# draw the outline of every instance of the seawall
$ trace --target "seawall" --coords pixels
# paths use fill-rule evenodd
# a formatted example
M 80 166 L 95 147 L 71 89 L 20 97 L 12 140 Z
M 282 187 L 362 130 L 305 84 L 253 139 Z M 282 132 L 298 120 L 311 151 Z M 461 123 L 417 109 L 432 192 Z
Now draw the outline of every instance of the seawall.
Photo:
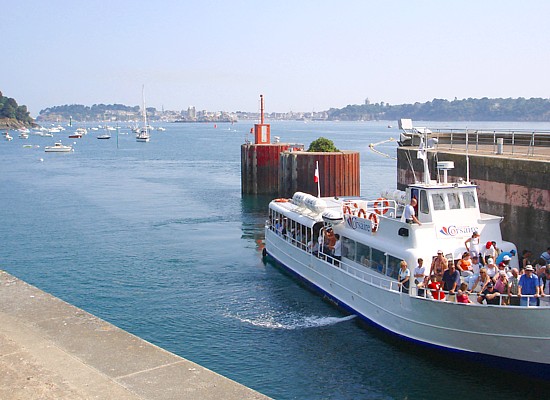
M 0 270 L 0 399 L 6 400 L 17 399 L 149 399 L 153 400 L 180 399 L 269 399 L 263 395 L 190 361 L 160 348 L 59 299 Z
M 470 149 L 469 158 L 470 181 L 478 185 L 478 194 L 481 212 L 503 216 L 501 227 L 503 239 L 516 243 L 520 256 L 523 249 L 530 249 L 535 259 L 550 245 L 550 148 L 538 147 L 535 154 L 523 153 L 517 149 L 512 155 L 510 147 L 505 148 L 503 154 L 495 154 L 493 146 L 481 146 L 473 153 Z M 449 181 L 456 181 L 460 178 L 466 179 L 467 175 L 465 148 L 450 148 L 440 145 L 436 150 L 428 151 L 428 156 L 432 179 L 437 179 L 436 161 L 454 161 L 455 169 L 449 172 Z M 415 177 L 411 169 L 411 162 L 416 172 L 416 179 L 420 179 L 422 168 L 421 160 L 416 159 L 417 148 L 401 146 L 398 150 L 397 175 L 398 189 L 403 190 L 407 184 L 415 181 Z

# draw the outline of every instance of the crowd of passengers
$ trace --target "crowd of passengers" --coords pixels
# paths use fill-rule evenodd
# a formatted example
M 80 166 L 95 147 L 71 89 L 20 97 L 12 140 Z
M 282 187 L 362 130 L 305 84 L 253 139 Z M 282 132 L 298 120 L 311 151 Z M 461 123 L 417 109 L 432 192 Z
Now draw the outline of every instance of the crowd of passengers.
M 418 259 L 418 264 L 414 270 L 412 278 L 405 261 L 401 261 L 401 268 L 398 280 L 402 291 L 408 292 L 410 282 L 413 278 L 417 288 L 417 295 L 461 303 L 473 303 L 472 296 L 480 304 L 523 306 L 550 306 L 550 247 L 540 255 L 538 259 L 532 261 L 532 253 L 528 250 L 524 250 L 519 261 L 519 268 L 510 268 L 510 262 L 515 255 L 515 251 L 507 252 L 502 252 L 494 241 L 485 243 L 483 251 L 479 251 L 479 247 L 472 244 L 480 236 L 476 231 L 465 243 L 466 251 L 456 263 L 447 260 L 442 251 L 438 251 L 432 262 L 428 272 L 422 259 Z
M 480 246 L 478 232 L 474 232 L 465 242 L 466 251 L 462 254 L 462 258 L 455 262 L 449 261 L 441 250 L 433 258 L 429 271 L 424 264 L 424 260 L 420 257 L 412 275 L 405 260 L 401 261 L 397 276 L 399 286 L 401 291 L 408 293 L 411 280 L 416 284 L 418 296 L 463 303 L 473 303 L 472 296 L 480 304 L 523 306 L 550 306 L 550 246 L 534 261 L 530 250 L 524 250 L 519 261 L 519 268 L 510 268 L 510 260 L 517 255 L 514 250 L 508 252 L 499 250 L 496 241 L 490 241 Z M 316 239 L 309 238 L 299 230 L 290 230 L 277 219 L 274 226 L 276 232 L 299 245 L 316 256 L 324 258 L 338 266 L 342 255 L 342 243 L 339 235 L 334 233 L 332 228 L 322 229 Z

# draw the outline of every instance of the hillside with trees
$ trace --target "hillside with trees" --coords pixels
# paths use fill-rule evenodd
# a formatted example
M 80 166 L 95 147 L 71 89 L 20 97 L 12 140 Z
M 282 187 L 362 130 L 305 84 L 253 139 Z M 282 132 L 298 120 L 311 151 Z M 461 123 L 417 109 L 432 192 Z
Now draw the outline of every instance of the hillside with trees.
M 523 98 L 514 99 L 510 98 L 490 98 L 474 99 L 470 98 L 461 100 L 453 100 L 437 99 L 424 103 L 393 105 L 384 102 L 371 104 L 368 99 L 361 105 L 349 105 L 341 109 L 329 109 L 328 114 L 328 120 L 343 120 L 347 121 L 370 120 L 395 120 L 401 118 L 411 118 L 415 120 L 442 121 L 550 121 L 550 99 L 534 98 L 527 99 Z
M 5 129 L 12 128 L 16 129 L 25 126 L 33 126 L 34 122 L 29 113 L 26 106 L 24 105 L 19 106 L 15 99 L 3 96 L 2 92 L 0 92 L 0 128 Z
M 126 115 L 132 117 L 139 116 L 140 108 L 139 106 L 127 106 L 120 104 L 104 105 L 106 104 L 94 104 L 91 107 L 77 104 L 71 105 L 63 105 L 50 107 L 40 111 L 37 120 L 40 121 L 47 121 L 68 120 L 71 118 L 77 121 L 96 121 L 109 120 L 111 116 L 116 116 L 119 118 Z

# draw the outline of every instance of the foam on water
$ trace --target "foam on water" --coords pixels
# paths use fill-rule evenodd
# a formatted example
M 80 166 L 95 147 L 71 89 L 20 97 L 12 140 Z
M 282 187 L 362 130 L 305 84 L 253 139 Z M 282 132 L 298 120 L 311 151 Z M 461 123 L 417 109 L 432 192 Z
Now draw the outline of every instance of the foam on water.
M 236 319 L 243 323 L 262 328 L 271 329 L 291 330 L 302 329 L 315 328 L 333 325 L 353 319 L 357 316 L 353 315 L 342 317 L 314 316 L 306 316 L 293 313 L 275 316 L 273 315 L 265 314 L 255 317 L 245 317 L 238 315 L 227 314 L 228 317 L 231 317 Z

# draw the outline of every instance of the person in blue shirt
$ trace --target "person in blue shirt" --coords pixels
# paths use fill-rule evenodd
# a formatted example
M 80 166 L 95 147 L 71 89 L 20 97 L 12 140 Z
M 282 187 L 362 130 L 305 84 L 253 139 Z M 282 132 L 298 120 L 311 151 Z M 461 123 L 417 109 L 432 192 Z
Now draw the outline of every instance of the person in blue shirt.
M 544 259 L 546 263 L 546 265 L 550 265 L 550 247 L 548 247 L 547 250 L 540 255 L 540 258 Z
M 448 269 L 444 271 L 442 280 L 443 284 L 443 290 L 448 291 L 448 295 L 447 300 L 454 302 L 455 300 L 455 296 L 460 284 L 460 273 L 457 271 L 453 262 L 448 264 Z
M 520 306 L 536 306 L 538 298 L 540 294 L 540 290 L 539 281 L 538 277 L 534 273 L 534 269 L 532 265 L 527 265 L 524 269 L 525 272 L 520 278 L 518 286 L 518 295 L 520 298 Z M 533 296 L 535 297 L 521 297 L 526 295 Z

